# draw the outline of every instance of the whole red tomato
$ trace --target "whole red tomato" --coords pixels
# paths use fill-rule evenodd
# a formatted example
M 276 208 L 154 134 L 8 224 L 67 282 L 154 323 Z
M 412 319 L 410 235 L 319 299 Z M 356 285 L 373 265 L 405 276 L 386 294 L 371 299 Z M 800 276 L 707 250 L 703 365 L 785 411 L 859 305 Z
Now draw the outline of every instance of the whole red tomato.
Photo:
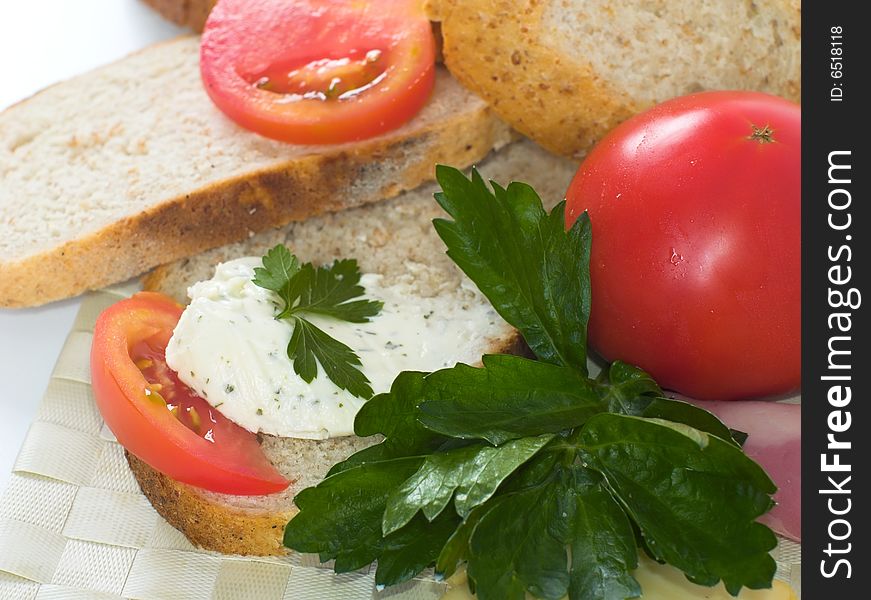
M 635 363 L 650 372 L 662 386 L 701 399 L 739 399 L 784 393 L 800 387 L 800 107 L 783 99 L 759 93 L 741 92 L 707 92 L 674 99 L 622 123 L 600 142 L 582 163 L 567 192 L 567 222 L 572 224 L 585 209 L 590 213 L 593 237 L 591 260 L 592 305 L 589 332 L 591 346 L 606 358 Z

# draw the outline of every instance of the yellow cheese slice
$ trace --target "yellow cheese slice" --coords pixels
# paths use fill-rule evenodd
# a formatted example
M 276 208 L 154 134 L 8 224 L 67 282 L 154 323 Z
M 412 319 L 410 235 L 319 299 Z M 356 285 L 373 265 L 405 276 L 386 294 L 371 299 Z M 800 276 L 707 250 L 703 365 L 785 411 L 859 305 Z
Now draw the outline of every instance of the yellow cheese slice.
M 775 580 L 771 589 L 761 590 L 751 590 L 744 588 L 737 597 L 730 596 L 721 583 L 712 588 L 696 585 L 687 580 L 681 571 L 668 565 L 661 565 L 643 556 L 639 556 L 639 568 L 633 572 L 643 591 L 642 600 L 797 600 L 797 596 L 790 586 L 783 581 Z M 448 580 L 448 591 L 443 595 L 442 600 L 474 600 L 475 596 L 470 593 L 466 584 L 466 570 L 462 569 Z
M 687 580 L 683 573 L 677 569 L 668 565 L 662 565 L 643 556 L 639 560 L 639 568 L 635 570 L 633 574 L 643 589 L 642 599 L 648 600 L 735 600 L 736 597 L 730 596 L 721 583 L 712 588 L 696 585 Z M 772 588 L 763 590 L 750 590 L 744 587 L 736 599 L 740 600 L 797 600 L 797 596 L 789 585 L 782 581 L 774 580 Z

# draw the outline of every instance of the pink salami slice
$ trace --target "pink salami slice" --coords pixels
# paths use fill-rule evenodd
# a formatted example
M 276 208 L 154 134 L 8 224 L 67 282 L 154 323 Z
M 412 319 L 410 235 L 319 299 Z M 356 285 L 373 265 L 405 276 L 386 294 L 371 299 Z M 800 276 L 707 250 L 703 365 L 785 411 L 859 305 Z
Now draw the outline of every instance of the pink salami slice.
M 741 401 L 721 402 L 688 400 L 693 403 L 715 414 L 729 427 L 745 432 L 749 436 L 744 446 L 746 453 L 764 468 L 779 488 L 774 497 L 778 505 L 760 519 L 777 533 L 800 543 L 801 536 L 801 405 L 761 401 Z

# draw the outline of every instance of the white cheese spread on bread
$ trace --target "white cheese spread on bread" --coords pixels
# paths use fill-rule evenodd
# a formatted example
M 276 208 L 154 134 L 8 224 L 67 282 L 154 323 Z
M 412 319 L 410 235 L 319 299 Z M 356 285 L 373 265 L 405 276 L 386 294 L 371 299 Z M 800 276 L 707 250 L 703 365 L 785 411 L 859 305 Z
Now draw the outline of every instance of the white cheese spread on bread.
M 194 284 L 187 290 L 191 301 L 181 318 L 166 349 L 167 364 L 179 374 L 179 378 L 228 418 L 248 430 L 285 437 L 322 439 L 353 434 L 354 416 L 365 401 L 338 387 L 319 368 L 317 377 L 309 384 L 296 374 L 286 351 L 294 326 L 286 320 L 275 320 L 282 304 L 276 293 L 253 284 L 254 268 L 261 265 L 261 258 L 247 257 L 219 264 L 212 279 Z M 403 370 L 434 371 L 460 362 L 474 364 L 480 361 L 480 348 L 485 347 L 484 339 L 500 316 L 484 302 L 466 306 L 439 297 L 423 298 L 403 284 L 384 286 L 380 275 L 364 274 L 361 279 L 367 298 L 384 302 L 382 310 L 367 323 L 353 323 L 316 315 L 307 315 L 306 319 L 355 351 L 361 359 L 363 373 L 368 377 L 375 393 L 386 392 L 397 375 Z

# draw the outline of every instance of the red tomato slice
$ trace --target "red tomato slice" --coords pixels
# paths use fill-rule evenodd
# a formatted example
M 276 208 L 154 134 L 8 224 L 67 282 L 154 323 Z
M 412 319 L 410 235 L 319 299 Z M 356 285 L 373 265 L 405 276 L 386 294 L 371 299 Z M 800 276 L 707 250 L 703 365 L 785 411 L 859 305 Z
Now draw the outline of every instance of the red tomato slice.
M 219 109 L 242 126 L 267 137 L 299 144 L 337 143 L 368 138 L 398 127 L 413 117 L 425 104 L 434 84 L 435 43 L 430 24 L 415 0 L 221 0 L 210 14 L 203 33 L 201 47 L 201 74 L 207 92 Z
M 92 385 L 97 404 L 106 423 L 124 447 L 152 467 L 175 480 L 217 492 L 244 495 L 264 495 L 282 490 L 290 484 L 271 464 L 261 450 L 255 435 L 228 420 L 179 380 L 165 362 L 165 348 L 183 309 L 168 297 L 159 294 L 143 292 L 110 307 L 101 314 L 96 324 L 91 354 Z

